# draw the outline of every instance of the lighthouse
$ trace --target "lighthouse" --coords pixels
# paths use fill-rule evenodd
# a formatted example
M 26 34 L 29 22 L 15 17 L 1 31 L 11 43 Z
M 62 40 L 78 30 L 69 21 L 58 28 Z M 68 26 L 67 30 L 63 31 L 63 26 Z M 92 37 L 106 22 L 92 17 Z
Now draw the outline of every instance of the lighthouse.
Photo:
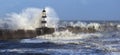
M 44 8 L 42 11 L 41 22 L 41 27 L 43 28 L 47 27 L 47 21 L 46 10 Z
M 47 27 L 47 18 L 46 11 L 47 10 L 43 9 L 41 15 L 42 13 L 41 18 L 40 22 L 39 20 L 40 24 L 39 23 L 40 27 L 36 28 L 36 32 L 37 36 L 42 35 L 48 34 L 52 34 L 55 30 L 55 28 L 53 28 Z

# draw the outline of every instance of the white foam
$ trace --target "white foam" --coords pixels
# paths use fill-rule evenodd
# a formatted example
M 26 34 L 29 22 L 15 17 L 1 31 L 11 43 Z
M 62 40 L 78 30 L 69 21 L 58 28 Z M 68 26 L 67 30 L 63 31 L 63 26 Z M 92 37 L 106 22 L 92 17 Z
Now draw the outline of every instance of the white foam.
M 87 26 L 87 23 L 83 22 L 78 22 L 74 24 L 72 24 L 72 26 L 76 26 L 84 28 Z
M 77 21 L 76 23 L 72 22 L 67 23 L 69 24 L 65 23 L 63 23 L 68 25 L 66 26 L 71 26 L 75 27 L 86 28 L 84 29 L 92 28 L 99 31 L 100 30 L 102 30 L 99 28 L 103 26 L 99 23 L 92 22 L 90 23 L 83 22 Z
M 52 34 L 48 35 L 41 36 L 37 36 L 37 38 L 42 38 L 49 39 L 53 40 L 51 39 L 81 39 L 90 37 L 95 36 L 97 37 L 102 35 L 99 33 L 81 33 L 77 34 L 70 32 L 67 30 L 66 31 L 56 32 Z
M 40 23 L 41 17 L 41 13 L 42 9 L 38 8 L 26 8 L 28 9 L 23 9 L 22 12 L 18 13 L 13 13 L 15 12 L 7 14 L 7 18 L 1 19 L 0 20 L 0 28 L 3 29 L 34 29 L 40 26 L 41 24 Z M 48 27 L 56 27 L 57 25 L 58 19 L 59 19 L 53 8 L 49 7 L 46 7 L 47 16 L 47 20 L 48 22 L 47 23 Z
M 33 42 L 31 43 L 36 43 L 41 42 L 39 43 L 44 42 L 49 42 L 62 43 L 77 43 L 81 42 L 80 39 L 83 39 L 93 37 L 100 37 L 103 35 L 100 33 L 81 33 L 77 34 L 70 32 L 67 30 L 66 31 L 54 32 L 56 33 L 46 35 L 38 36 L 37 35 L 36 39 L 25 39 L 20 41 L 23 43 L 28 43 Z
M 86 26 L 88 27 L 94 27 L 94 29 L 98 30 L 101 25 L 98 23 L 91 23 Z

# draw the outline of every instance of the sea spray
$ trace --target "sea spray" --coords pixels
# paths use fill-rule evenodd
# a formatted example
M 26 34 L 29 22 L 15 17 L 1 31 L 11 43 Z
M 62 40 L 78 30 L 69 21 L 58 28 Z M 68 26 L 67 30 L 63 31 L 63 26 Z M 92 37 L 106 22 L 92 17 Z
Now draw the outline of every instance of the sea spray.
M 34 30 L 34 29 L 39 27 L 41 18 L 41 13 L 42 9 L 36 8 L 25 8 L 27 9 L 23 9 L 22 12 L 18 13 L 13 13 L 15 12 L 8 14 L 7 13 L 7 18 L 1 18 L 0 21 L 0 29 L 11 29 L 12 30 L 21 29 L 32 30 L 30 29 Z M 46 7 L 47 15 L 47 20 L 48 24 L 47 22 L 47 27 L 55 27 L 53 28 L 57 27 L 57 23 L 59 19 L 54 10 L 55 9 L 53 9 L 50 7 Z
M 48 21 L 47 22 L 47 26 L 50 27 L 54 27 L 52 28 L 56 27 L 57 29 L 58 25 L 59 19 L 54 9 L 49 7 L 45 7 L 47 8 L 45 9 L 47 13 L 47 17 L 48 15 L 47 19 Z

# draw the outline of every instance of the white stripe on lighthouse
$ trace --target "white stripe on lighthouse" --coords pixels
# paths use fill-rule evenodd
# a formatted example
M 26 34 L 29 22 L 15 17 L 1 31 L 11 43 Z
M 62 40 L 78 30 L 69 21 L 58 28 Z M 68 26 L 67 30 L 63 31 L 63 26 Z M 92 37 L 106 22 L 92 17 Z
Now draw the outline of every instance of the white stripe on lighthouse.
M 46 10 L 43 10 L 42 13 L 42 18 L 41 23 L 41 27 L 46 27 L 47 25 L 47 21 L 46 16 L 47 18 L 46 14 Z

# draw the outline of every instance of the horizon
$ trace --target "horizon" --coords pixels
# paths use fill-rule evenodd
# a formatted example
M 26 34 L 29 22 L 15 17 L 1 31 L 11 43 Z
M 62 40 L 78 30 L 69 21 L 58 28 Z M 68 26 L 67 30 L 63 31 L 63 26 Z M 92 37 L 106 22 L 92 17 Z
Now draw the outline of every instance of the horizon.
M 70 19 L 72 20 L 68 19 L 61 19 L 59 20 L 71 21 L 120 21 L 120 20 L 86 20 L 74 19 Z

